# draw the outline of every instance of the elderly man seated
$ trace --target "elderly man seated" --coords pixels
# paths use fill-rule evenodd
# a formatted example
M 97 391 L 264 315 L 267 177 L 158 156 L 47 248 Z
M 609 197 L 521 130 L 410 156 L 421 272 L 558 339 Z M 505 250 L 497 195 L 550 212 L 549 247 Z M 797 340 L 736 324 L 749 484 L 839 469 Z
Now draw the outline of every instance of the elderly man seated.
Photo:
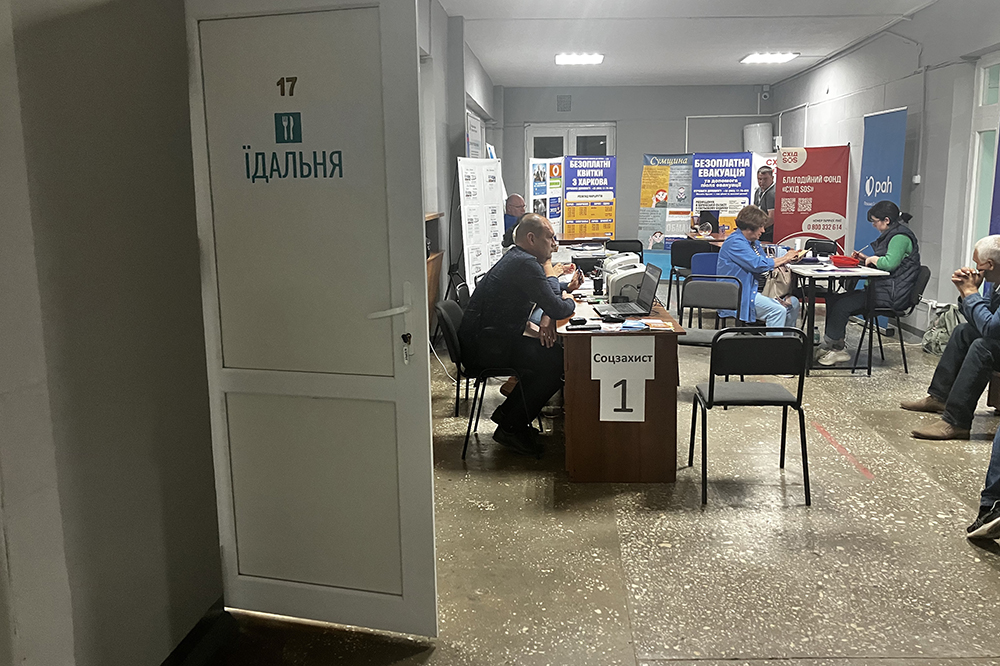
M 539 454 L 541 447 L 530 424 L 545 404 L 562 385 L 563 363 L 562 347 L 556 340 L 555 321 L 571 316 L 576 308 L 572 296 L 564 292 L 558 277 L 560 271 L 551 265 L 551 256 L 557 245 L 551 223 L 544 217 L 532 213 L 520 217 L 514 236 L 515 246 L 502 257 L 484 277 L 471 297 L 459 330 L 459 337 L 466 364 L 473 373 L 488 368 L 510 367 L 517 370 L 521 378 L 512 392 L 491 417 L 498 425 L 493 437 L 502 444 L 524 454 Z M 524 336 L 525 325 L 535 303 L 543 312 L 539 327 L 539 338 Z M 565 289 L 571 291 L 579 286 L 582 277 L 578 272 Z
M 955 329 L 938 364 L 925 397 L 919 400 L 902 402 L 900 406 L 907 410 L 942 414 L 941 418 L 932 424 L 912 431 L 912 437 L 932 440 L 969 439 L 975 409 L 993 371 L 1000 369 L 1000 316 L 997 312 L 1000 301 L 998 286 L 1000 282 L 1000 235 L 990 235 L 976 242 L 973 258 L 976 268 L 963 267 L 955 271 L 951 278 L 959 292 L 960 307 L 967 320 Z M 985 280 L 995 286 L 988 297 L 981 295 L 978 290 Z

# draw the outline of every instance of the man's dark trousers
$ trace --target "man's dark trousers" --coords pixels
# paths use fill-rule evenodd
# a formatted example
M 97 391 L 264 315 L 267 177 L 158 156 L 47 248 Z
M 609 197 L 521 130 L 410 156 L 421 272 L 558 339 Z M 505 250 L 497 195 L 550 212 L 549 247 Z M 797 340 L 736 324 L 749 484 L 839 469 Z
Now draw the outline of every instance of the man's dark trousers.
M 994 370 L 1000 369 L 1000 341 L 982 337 L 973 325 L 963 322 L 953 332 L 936 369 L 928 391 L 929 395 L 947 404 L 941 419 L 958 428 L 971 429 L 975 408 Z

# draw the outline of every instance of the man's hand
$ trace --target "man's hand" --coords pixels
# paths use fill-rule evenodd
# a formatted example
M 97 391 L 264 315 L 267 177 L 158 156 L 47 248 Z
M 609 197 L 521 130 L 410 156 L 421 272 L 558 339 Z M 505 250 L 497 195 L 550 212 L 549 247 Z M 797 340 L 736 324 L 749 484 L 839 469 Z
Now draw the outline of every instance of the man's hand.
M 545 314 L 540 319 L 539 330 L 539 338 L 542 345 L 547 348 L 551 348 L 554 344 L 557 338 L 556 331 L 556 322 L 552 318 Z
M 950 279 L 963 297 L 971 295 L 978 292 L 983 280 L 983 276 L 975 270 L 968 267 L 964 267 L 955 271 Z
M 552 263 L 550 258 L 543 263 L 542 266 L 545 273 L 546 277 L 558 277 L 561 273 L 557 271 L 555 267 Z
M 853 251 L 851 256 L 863 262 L 867 262 L 868 256 L 858 251 Z
M 567 283 L 566 290 L 567 292 L 571 292 L 578 288 L 582 285 L 584 278 L 582 271 L 577 270 L 568 284 Z
M 880 257 L 876 256 L 869 256 L 864 258 L 863 262 L 865 266 L 876 267 L 878 261 Z
M 574 263 L 559 263 L 553 264 L 553 269 L 557 275 L 565 275 L 570 274 L 576 271 L 578 269 Z

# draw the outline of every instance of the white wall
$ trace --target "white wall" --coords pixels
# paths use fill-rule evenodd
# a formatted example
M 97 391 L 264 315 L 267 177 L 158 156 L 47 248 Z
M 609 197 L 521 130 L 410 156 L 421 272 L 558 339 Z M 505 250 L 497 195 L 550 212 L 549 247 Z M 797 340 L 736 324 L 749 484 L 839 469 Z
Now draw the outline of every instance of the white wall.
M 74 662 L 73 622 L 62 525 L 63 516 L 57 482 L 55 447 L 49 404 L 50 394 L 42 336 L 43 326 L 30 207 L 9 0 L 0 0 L 0 121 L 0 189 L 3 193 L 3 213 L 0 217 L 0 331 L 0 495 L 3 499 L 0 509 L 0 664 L 59 665 Z
M 47 502 L 29 534 L 11 532 L 17 518 L 5 497 L 4 520 L 9 552 L 26 546 L 46 550 L 54 575 L 34 595 L 55 591 L 52 614 L 13 617 L 20 631 L 34 627 L 48 632 L 52 652 L 30 663 L 117 666 L 160 663 L 222 593 L 209 425 L 187 98 L 187 58 L 182 4 L 163 0 L 15 0 L 12 7 L 24 150 L 21 178 L 29 185 L 20 200 L 4 178 L 3 235 L 17 240 L 16 266 L 3 259 L 4 285 L 15 284 L 16 311 L 26 316 L 11 333 L 19 341 L 5 361 L 23 363 L 4 396 L 24 404 L 4 426 L 19 437 L 0 452 L 35 443 L 30 472 L 16 481 L 38 507 Z M 3 86 L 4 131 L 12 108 L 7 78 Z M 56 486 L 44 472 L 53 451 Z M 16 143 L 3 134 L 3 159 Z M 53 533 L 61 529 L 64 558 Z M 10 491 L 4 458 L 4 493 Z
M 465 89 L 468 105 L 485 121 L 495 117 L 494 104 L 494 83 L 483 67 L 479 59 L 468 45 L 464 43 L 465 77 Z
M 757 94 L 752 86 L 677 86 L 670 87 L 520 88 L 504 88 L 503 176 L 508 191 L 522 193 L 524 186 L 525 151 L 524 124 L 531 122 L 616 122 L 617 185 L 617 238 L 636 238 L 638 225 L 639 192 L 643 153 L 681 153 L 685 151 L 686 116 L 702 115 L 748 114 L 746 118 L 692 119 L 688 147 L 690 151 L 742 151 L 742 128 L 746 123 L 767 121 L 752 115 L 757 113 Z M 556 95 L 572 95 L 572 112 L 556 112 Z
M 967 214 L 965 203 L 968 190 L 969 149 L 975 66 L 967 57 L 1000 47 L 1000 4 L 995 0 L 941 0 L 892 28 L 893 34 L 884 34 L 851 53 L 773 88 L 773 110 L 778 111 L 805 104 L 809 107 L 782 115 L 783 145 L 824 145 L 852 143 L 852 174 L 848 212 L 852 232 L 858 199 L 857 182 L 861 159 L 864 114 L 905 106 L 908 110 L 907 145 L 904 167 L 902 207 L 915 215 L 911 225 L 920 240 L 922 261 L 932 269 L 932 279 L 924 296 L 950 303 L 956 295 L 947 276 L 967 259 L 961 233 Z M 920 173 L 923 183 L 913 187 L 911 178 Z M 913 321 L 916 326 L 923 326 L 923 318 Z

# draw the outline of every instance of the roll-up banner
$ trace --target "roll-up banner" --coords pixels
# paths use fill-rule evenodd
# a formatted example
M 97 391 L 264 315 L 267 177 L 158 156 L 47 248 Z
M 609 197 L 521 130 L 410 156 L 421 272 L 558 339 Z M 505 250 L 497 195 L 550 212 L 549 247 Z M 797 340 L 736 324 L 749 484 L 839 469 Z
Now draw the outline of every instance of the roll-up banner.
M 832 146 L 811 148 L 784 148 L 779 152 L 775 186 L 774 237 L 776 242 L 785 243 L 795 237 L 834 239 L 843 251 L 846 228 L 847 193 L 850 156 L 850 146 Z
M 564 158 L 565 164 L 564 193 L 565 193 L 563 239 L 592 238 L 614 238 L 615 223 L 616 161 L 615 156 L 569 156 Z
M 562 157 L 544 160 L 531 160 L 528 186 L 526 200 L 526 211 L 536 213 L 548 218 L 558 238 L 563 238 L 563 175 L 564 161 Z
M 690 228 L 691 214 L 692 173 L 694 156 L 690 154 L 663 155 L 659 154 L 644 154 L 640 189 L 640 203 L 638 227 L 638 238 L 647 249 L 668 249 L 671 237 L 684 237 Z
M 994 188 L 993 192 L 991 214 L 989 232 L 991 235 L 996 234 L 1000 234 L 1000 180 L 997 176 L 1000 172 L 1000 149 L 997 152 L 997 161 L 994 174 Z
M 853 248 L 860 251 L 878 237 L 879 233 L 868 221 L 867 211 L 878 201 L 887 200 L 899 205 L 901 196 L 907 117 L 907 108 L 903 108 L 867 115 L 864 119 L 864 134 L 858 205 Z
M 735 218 L 740 209 L 749 204 L 752 190 L 755 185 L 755 175 L 753 171 L 753 154 L 749 152 L 739 153 L 696 153 L 693 160 L 692 211 L 694 216 L 699 217 L 705 210 L 718 221 L 720 232 L 728 232 L 735 228 Z

